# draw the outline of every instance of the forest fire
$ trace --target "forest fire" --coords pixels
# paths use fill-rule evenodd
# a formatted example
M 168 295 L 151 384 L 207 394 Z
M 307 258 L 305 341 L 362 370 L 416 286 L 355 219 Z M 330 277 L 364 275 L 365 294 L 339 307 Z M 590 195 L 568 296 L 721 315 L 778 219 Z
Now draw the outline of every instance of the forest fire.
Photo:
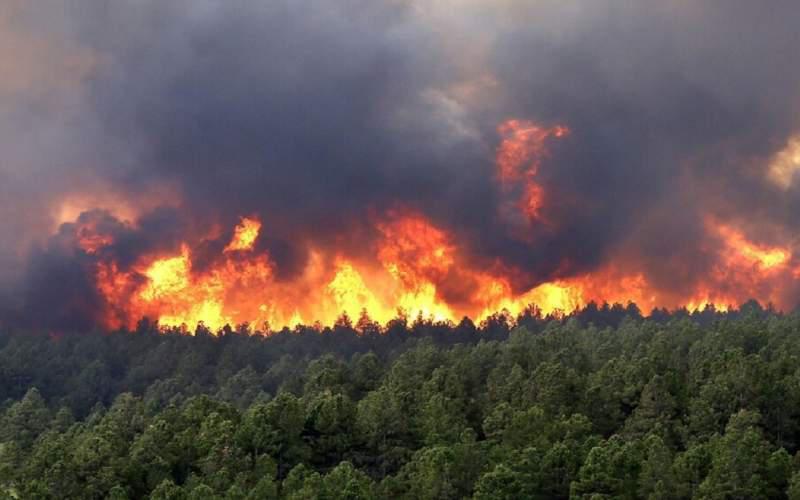
M 155 1 L 144 16 L 120 7 L 101 10 L 97 23 L 67 18 L 84 13 L 76 9 L 52 22 L 30 2 L 15 2 L 5 15 L 11 83 L 0 84 L 3 159 L 0 170 L 0 327 L 71 331 L 132 328 L 143 318 L 192 331 L 200 321 L 211 329 L 248 323 L 254 328 L 334 323 L 342 316 L 385 323 L 401 314 L 458 323 L 465 315 L 477 322 L 503 310 L 516 317 L 536 305 L 542 313 L 568 313 L 592 303 L 635 303 L 645 315 L 657 308 L 734 308 L 751 299 L 787 312 L 800 306 L 800 256 L 797 249 L 800 157 L 799 70 L 784 59 L 757 55 L 794 53 L 794 17 L 753 7 L 755 15 L 773 15 L 785 35 L 756 36 L 748 7 L 719 13 L 683 1 L 663 8 L 633 7 L 608 15 L 607 5 L 577 9 L 531 2 L 502 7 L 471 1 L 458 14 L 420 2 L 373 3 L 356 17 L 324 2 L 309 8 L 259 7 L 245 3 L 230 9 L 205 9 L 187 18 Z M 135 31 L 129 20 L 166 18 L 169 24 L 146 23 Z M 95 30 L 94 26 L 126 26 L 124 30 Z
M 121 271 L 114 261 L 98 261 L 95 280 L 107 307 L 102 319 L 106 328 L 132 328 L 141 317 L 156 318 L 161 326 L 193 326 L 201 322 L 212 329 L 246 323 L 262 328 L 316 322 L 331 324 L 344 313 L 355 321 L 365 310 L 371 319 L 384 323 L 400 314 L 457 322 L 464 315 L 480 320 L 503 309 L 516 316 L 533 303 L 544 313 L 569 312 L 592 301 L 625 303 L 633 301 L 643 308 L 684 306 L 690 309 L 701 309 L 712 303 L 721 310 L 771 286 L 789 264 L 792 253 L 786 248 L 760 246 L 748 241 L 742 233 L 728 226 L 708 224 L 724 241 L 721 260 L 710 276 L 719 281 L 700 284 L 691 297 L 680 300 L 649 285 L 641 270 L 622 271 L 614 261 L 595 272 L 542 283 L 522 293 L 514 293 L 507 275 L 498 267 L 475 268 L 449 234 L 419 214 L 393 211 L 378 226 L 379 239 L 375 243 L 376 262 L 363 262 L 313 248 L 305 269 L 295 280 L 285 283 L 275 277 L 274 264 L 268 253 L 254 250 L 262 231 L 268 231 L 256 217 L 243 217 L 226 246 L 207 269 L 195 270 L 192 249 L 184 242 L 178 254 L 157 258 L 143 257 L 127 271 Z M 95 224 L 79 227 L 80 248 L 89 255 L 102 255 L 103 247 L 112 243 L 109 235 L 95 233 Z M 456 286 L 465 286 L 467 291 L 452 299 L 446 292 Z M 736 292 L 726 289 L 732 281 L 738 288 Z
M 400 315 L 456 322 L 465 315 L 479 321 L 502 310 L 516 316 L 535 304 L 543 314 L 570 312 L 593 301 L 626 304 L 633 301 L 646 313 L 657 307 L 701 309 L 713 304 L 719 310 L 754 297 L 784 308 L 790 305 L 782 295 L 789 279 L 800 273 L 790 247 L 752 242 L 740 228 L 706 216 L 704 227 L 713 264 L 681 291 L 654 282 L 648 268 L 623 252 L 609 255 L 605 262 L 586 272 L 557 272 L 520 290 L 514 278 L 525 271 L 496 259 L 480 257 L 452 231 L 413 208 L 398 206 L 371 214 L 365 253 L 306 240 L 299 252 L 306 256 L 301 267 L 287 278 L 281 271 L 280 262 L 268 247 L 272 229 L 257 213 L 240 217 L 234 228 L 211 226 L 202 234 L 183 236 L 169 249 L 139 252 L 124 262 L 118 256 L 121 235 L 141 232 L 138 219 L 122 220 L 107 210 L 83 212 L 74 223 L 63 224 L 61 231 L 72 232 L 76 249 L 93 261 L 91 282 L 101 298 L 95 318 L 105 329 L 133 328 L 142 317 L 157 321 L 163 327 L 193 327 L 200 323 L 215 331 L 225 325 L 249 324 L 259 329 L 315 323 L 331 324 L 344 314 L 354 321 L 364 315 L 382 324 Z M 497 126 L 499 143 L 495 151 L 496 182 L 500 193 L 513 203 L 499 207 L 499 213 L 523 215 L 531 226 L 521 239 L 532 243 L 542 231 L 558 231 L 558 221 L 544 217 L 550 199 L 538 175 L 550 166 L 552 141 L 569 139 L 572 130 L 562 125 L 547 126 L 526 120 L 509 119 Z M 683 262 L 670 262 L 677 274 L 685 273 Z M 122 213 L 133 213 L 131 207 L 123 207 Z
M 536 178 L 542 163 L 548 156 L 547 144 L 549 140 L 562 138 L 569 134 L 569 128 L 560 125 L 549 127 L 545 127 L 530 121 L 511 119 L 501 124 L 498 128 L 498 132 L 503 139 L 497 150 L 496 161 L 498 177 L 505 191 L 513 194 L 515 188 L 519 189 L 517 207 L 530 219 L 540 219 L 540 211 L 544 203 L 545 191 L 538 182 Z

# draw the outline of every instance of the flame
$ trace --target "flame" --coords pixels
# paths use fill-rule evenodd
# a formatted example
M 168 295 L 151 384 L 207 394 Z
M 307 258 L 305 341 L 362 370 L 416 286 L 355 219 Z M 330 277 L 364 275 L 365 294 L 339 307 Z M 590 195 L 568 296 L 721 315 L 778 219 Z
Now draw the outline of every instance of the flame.
M 663 263 L 692 276 L 680 291 L 657 285 L 659 280 L 634 258 L 620 250 L 590 272 L 560 275 L 557 270 L 547 279 L 529 278 L 534 285 L 525 291 L 514 288 L 520 271 L 471 253 L 459 243 L 458 236 L 416 210 L 400 207 L 372 216 L 376 238 L 369 241 L 367 255 L 354 256 L 341 249 L 315 246 L 313 242 L 304 242 L 305 264 L 294 276 L 279 278 L 271 252 L 256 244 L 265 228 L 257 215 L 242 216 L 227 242 L 223 237 L 226 228 L 215 227 L 202 235 L 195 235 L 170 251 L 141 255 L 132 263 L 120 264 L 107 249 L 116 243 L 109 227 L 135 229 L 137 211 L 126 202 L 103 218 L 80 215 L 68 226 L 74 230 L 76 248 L 96 260 L 95 284 L 104 301 L 101 321 L 107 328 L 132 328 L 142 316 L 157 320 L 161 326 L 193 326 L 201 322 L 213 330 L 243 323 L 272 327 L 290 326 L 307 322 L 333 323 L 343 314 L 356 319 L 365 310 L 372 319 L 383 324 L 401 314 L 455 322 L 465 315 L 479 321 L 503 309 L 516 316 L 534 304 L 545 314 L 568 313 L 591 302 L 636 303 L 645 311 L 658 307 L 701 309 L 713 304 L 718 311 L 753 297 L 789 306 L 781 294 L 787 282 L 800 276 L 790 241 L 764 243 L 733 223 L 723 223 L 711 217 L 705 219 L 708 253 L 713 264 L 695 277 L 678 262 Z M 523 120 L 507 120 L 497 128 L 501 141 L 496 151 L 497 182 L 513 201 L 512 209 L 532 220 L 541 220 L 549 196 L 539 178 L 552 141 L 567 137 L 571 131 L 562 125 L 546 126 Z M 223 248 L 216 256 L 197 249 Z
M 216 326 L 220 326 L 231 322 L 231 318 L 223 312 L 221 294 L 224 290 L 224 282 L 216 273 L 199 279 L 193 279 L 191 275 L 191 256 L 188 248 L 184 244 L 180 255 L 154 261 L 142 274 L 147 278 L 147 284 L 138 296 L 144 309 L 149 309 L 153 306 L 157 306 L 159 323 L 166 326 L 194 325 L 201 322 Z
M 413 288 L 417 287 L 427 279 L 439 277 L 448 272 L 454 263 L 455 247 L 449 242 L 445 233 L 417 214 L 399 217 L 394 213 L 392 222 L 380 224 L 379 229 L 384 238 L 378 253 L 378 257 L 388 271 L 399 280 Z
M 699 284 L 693 296 L 683 305 L 690 310 L 698 310 L 713 304 L 717 310 L 726 311 L 733 305 L 755 297 L 765 302 L 788 305 L 781 295 L 781 289 L 786 286 L 783 280 L 790 275 L 786 272 L 791 264 L 793 254 L 789 246 L 773 245 L 756 242 L 749 239 L 744 231 L 732 225 L 722 223 L 710 217 L 705 220 L 705 225 L 710 234 L 715 234 L 719 239 L 720 245 L 715 260 L 704 281 Z
M 632 300 L 644 309 L 656 307 L 685 307 L 691 310 L 702 309 L 713 303 L 718 311 L 763 291 L 790 265 L 792 254 L 788 247 L 771 246 L 750 241 L 740 229 L 708 219 L 708 228 L 720 237 L 719 259 L 706 282 L 700 282 L 688 297 L 676 297 L 651 285 L 644 272 L 624 268 L 616 260 L 594 271 L 541 283 L 526 291 L 515 292 L 509 280 L 509 272 L 491 265 L 476 267 L 455 242 L 453 236 L 417 212 L 395 210 L 377 224 L 376 262 L 361 262 L 342 255 L 330 255 L 320 249 L 312 249 L 305 269 L 294 279 L 284 283 L 275 278 L 269 253 L 251 250 L 262 223 L 253 217 L 243 219 L 228 246 L 210 268 L 200 271 L 193 268 L 192 249 L 185 243 L 177 254 L 143 260 L 131 269 L 123 272 L 115 262 L 98 264 L 97 285 L 109 306 L 105 324 L 110 327 L 131 326 L 144 315 L 157 320 L 164 326 L 196 325 L 201 322 L 212 329 L 243 323 L 279 326 L 314 321 L 331 324 L 343 313 L 354 319 L 366 310 L 372 319 L 384 324 L 401 312 L 410 317 L 421 316 L 438 320 L 456 321 L 465 315 L 480 320 L 503 309 L 516 316 L 535 303 L 543 313 L 568 313 L 592 301 L 626 303 Z M 461 297 L 452 298 L 452 288 L 461 288 Z
M 383 315 L 384 309 L 383 305 L 366 285 L 362 276 L 349 262 L 343 261 L 338 266 L 334 277 L 327 285 L 327 291 L 332 296 L 340 310 L 352 317 L 363 309 L 371 311 L 375 314 Z
M 77 232 L 78 243 L 78 247 L 89 254 L 95 254 L 101 249 L 110 245 L 113 243 L 113 239 L 108 235 L 103 234 L 97 231 L 93 224 L 87 224 L 80 227 Z
M 185 291 L 189 286 L 189 268 L 190 264 L 188 247 L 183 246 L 181 255 L 174 257 L 158 260 L 152 263 L 144 272 L 149 281 L 148 285 L 141 293 L 141 297 L 146 300 L 154 300 Z
M 512 182 L 528 176 L 533 177 L 538 173 L 542 160 L 547 154 L 546 143 L 551 138 L 560 138 L 565 136 L 569 133 L 569 129 L 563 126 L 545 127 L 530 121 L 512 119 L 504 122 L 498 128 L 498 132 L 503 139 L 497 149 L 496 160 L 499 178 L 504 182 Z
M 745 262 L 749 262 L 763 270 L 770 270 L 782 267 L 787 263 L 790 257 L 791 253 L 788 248 L 764 246 L 753 243 L 747 240 L 742 232 L 725 225 L 719 225 L 714 228 L 723 239 L 726 247 L 729 265 L 733 265 L 739 257 Z
M 540 219 L 545 200 L 545 191 L 536 179 L 543 161 L 549 154 L 547 147 L 549 140 L 563 138 L 571 132 L 568 128 L 560 125 L 545 127 L 530 121 L 512 119 L 504 122 L 497 128 L 502 140 L 496 152 L 497 175 L 502 187 L 507 191 L 513 191 L 515 187 L 522 186 L 516 208 L 530 219 Z
M 103 226 L 102 216 L 104 212 L 96 212 L 79 215 L 74 222 L 68 223 L 74 230 L 75 245 L 84 252 L 90 255 L 96 254 L 104 248 L 112 245 L 114 241 L 113 237 Z
M 261 229 L 261 221 L 255 218 L 243 217 L 240 224 L 235 227 L 233 239 L 224 250 L 224 252 L 239 251 L 247 251 L 252 249 L 257 239 Z

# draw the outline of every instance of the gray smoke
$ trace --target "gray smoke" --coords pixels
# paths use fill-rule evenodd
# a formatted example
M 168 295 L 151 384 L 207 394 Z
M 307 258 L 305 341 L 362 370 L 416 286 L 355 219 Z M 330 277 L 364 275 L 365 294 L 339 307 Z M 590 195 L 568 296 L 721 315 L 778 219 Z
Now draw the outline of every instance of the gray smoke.
M 105 3 L 65 1 L 60 10 L 15 1 L 0 16 L 0 66 L 15 76 L 0 85 L 0 280 L 6 311 L 50 325 L 91 325 L 97 299 L 85 273 L 86 259 L 63 242 L 71 227 L 54 228 L 53 211 L 68 195 L 86 190 L 122 194 L 134 203 L 169 185 L 172 194 L 152 204 L 136 230 L 121 226 L 115 228 L 114 259 L 129 266 L 140 253 L 173 250 L 191 230 L 219 222 L 231 227 L 242 214 L 260 214 L 269 230 L 258 244 L 277 260 L 279 277 L 290 278 L 305 263 L 305 241 L 369 256 L 374 216 L 398 206 L 418 210 L 455 235 L 460 247 L 479 265 L 499 262 L 514 270 L 514 285 L 519 291 L 548 280 L 590 271 L 615 256 L 643 269 L 653 285 L 681 293 L 703 278 L 716 257 L 718 243 L 703 227 L 705 215 L 736 223 L 764 242 L 797 230 L 798 194 L 795 184 L 784 190 L 767 179 L 768 162 L 800 128 L 800 66 L 797 55 L 800 3 L 777 0 L 767 6 L 745 1 L 586 2 L 359 0 L 335 2 L 318 0 L 215 2 L 201 1 Z M 538 178 L 548 194 L 543 223 L 524 226 L 500 213 L 506 195 L 495 180 L 496 126 L 509 117 L 568 126 L 572 133 L 553 144 Z M 787 282 L 787 303 L 794 302 L 794 286 Z M 458 301 L 458 286 L 443 287 Z

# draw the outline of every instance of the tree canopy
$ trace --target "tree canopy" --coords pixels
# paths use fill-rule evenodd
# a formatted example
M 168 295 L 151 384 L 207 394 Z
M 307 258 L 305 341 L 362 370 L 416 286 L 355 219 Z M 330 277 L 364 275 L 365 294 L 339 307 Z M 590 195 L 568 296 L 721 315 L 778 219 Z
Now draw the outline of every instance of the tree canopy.
M 431 498 L 440 499 L 592 498 L 705 499 L 800 498 L 800 314 L 779 314 L 750 303 L 735 311 L 665 312 L 644 319 L 635 307 L 596 307 L 572 315 L 544 317 L 534 312 L 515 318 L 500 314 L 477 326 L 466 320 L 457 325 L 401 317 L 382 328 L 369 321 L 339 322 L 333 328 L 301 327 L 262 334 L 243 326 L 212 333 L 200 328 L 190 336 L 183 328 L 165 332 L 145 323 L 136 331 L 68 333 L 0 331 L 0 498 L 305 499 Z

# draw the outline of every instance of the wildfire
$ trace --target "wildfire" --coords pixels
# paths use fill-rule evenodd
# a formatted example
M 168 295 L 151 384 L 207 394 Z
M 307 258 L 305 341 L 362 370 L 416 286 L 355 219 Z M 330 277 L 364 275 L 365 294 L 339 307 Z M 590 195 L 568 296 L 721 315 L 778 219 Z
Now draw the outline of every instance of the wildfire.
M 256 218 L 243 219 L 216 264 L 203 272 L 193 271 L 191 249 L 185 244 L 178 254 L 143 262 L 130 271 L 123 272 L 114 264 L 99 264 L 97 275 L 98 288 L 109 304 L 108 327 L 131 326 L 142 316 L 154 317 L 163 326 L 193 325 L 202 322 L 213 329 L 228 324 L 249 323 L 279 325 L 318 320 L 330 324 L 343 313 L 353 318 L 365 311 L 375 320 L 385 323 L 401 311 L 411 317 L 421 316 L 438 320 L 456 320 L 464 315 L 478 317 L 495 312 L 491 307 L 522 311 L 526 299 L 535 299 L 548 309 L 567 309 L 576 304 L 576 300 L 563 298 L 571 293 L 554 285 L 539 287 L 522 298 L 509 299 L 510 287 L 505 278 L 492 276 L 489 272 L 470 270 L 448 234 L 418 214 L 393 213 L 378 229 L 384 238 L 376 245 L 378 267 L 335 256 L 330 270 L 323 267 L 330 259 L 315 249 L 304 273 L 291 283 L 281 283 L 274 279 L 268 253 L 241 255 L 250 251 L 261 224 Z M 453 279 L 476 283 L 475 291 L 458 305 L 448 303 L 442 292 Z
M 212 329 L 245 323 L 275 327 L 314 322 L 332 324 L 343 314 L 355 319 L 365 311 L 374 320 L 383 324 L 399 314 L 454 321 L 466 315 L 478 321 L 503 309 L 516 316 L 534 303 L 544 313 L 569 312 L 590 302 L 635 302 L 643 309 L 662 307 L 699 309 L 713 303 L 718 310 L 753 297 L 781 304 L 779 281 L 800 275 L 790 245 L 768 245 L 752 239 L 739 227 L 707 218 L 706 223 L 714 264 L 679 293 L 655 286 L 645 269 L 623 255 L 613 256 L 589 273 L 559 276 L 536 284 L 528 290 L 515 290 L 512 284 L 516 270 L 472 254 L 458 242 L 454 234 L 416 210 L 398 207 L 373 217 L 376 239 L 368 243 L 371 257 L 348 255 L 344 250 L 305 244 L 305 267 L 290 278 L 277 278 L 275 263 L 269 250 L 256 245 L 265 230 L 258 215 L 243 216 L 230 234 L 219 227 L 205 235 L 195 235 L 170 253 L 143 254 L 123 268 L 108 249 L 115 244 L 115 231 L 135 229 L 135 217 L 132 222 L 105 211 L 83 213 L 64 227 L 73 229 L 75 247 L 96 260 L 95 284 L 106 305 L 101 320 L 109 328 L 132 327 L 144 316 L 164 326 L 193 326 L 201 322 Z M 566 137 L 571 131 L 563 126 L 545 126 L 524 120 L 509 120 L 497 127 L 501 140 L 496 152 L 497 182 L 514 201 L 513 208 L 533 220 L 540 220 L 548 195 L 538 178 L 551 141 Z M 218 255 L 203 255 L 200 265 L 198 248 L 222 248 Z M 131 214 L 135 211 L 124 207 L 116 212 Z
M 360 262 L 338 255 L 327 255 L 322 249 L 312 249 L 304 272 L 287 283 L 275 279 L 269 253 L 252 251 L 262 225 L 255 217 L 243 218 L 215 264 L 201 272 L 193 269 L 192 250 L 185 243 L 177 254 L 143 261 L 124 273 L 115 263 L 100 262 L 97 271 L 98 288 L 108 304 L 107 327 L 133 326 L 143 315 L 158 320 L 162 326 L 194 325 L 201 322 L 213 329 L 242 323 L 284 325 L 315 321 L 331 324 L 343 313 L 355 319 L 365 310 L 373 320 L 383 323 L 397 316 L 399 310 L 409 316 L 455 321 L 466 315 L 479 320 L 503 309 L 515 316 L 534 303 L 545 313 L 570 312 L 592 300 L 625 303 L 633 300 L 642 308 L 668 306 L 700 310 L 713 302 L 719 311 L 769 287 L 772 277 L 789 266 L 792 254 L 788 247 L 774 247 L 752 242 L 738 228 L 709 221 L 707 226 L 721 238 L 720 260 L 710 274 L 710 281 L 699 283 L 693 294 L 682 300 L 653 288 L 643 272 L 622 268 L 612 263 L 593 272 L 542 283 L 526 291 L 514 293 L 507 274 L 491 266 L 475 267 L 449 234 L 418 213 L 393 211 L 377 226 L 381 238 L 376 244 L 376 263 Z M 87 253 L 97 252 L 108 239 L 93 236 L 82 246 Z M 454 287 L 465 288 L 457 298 L 451 297 Z
M 538 172 L 542 159 L 547 155 L 546 142 L 551 138 L 561 138 L 569 133 L 569 129 L 563 126 L 545 127 L 530 121 L 513 119 L 505 122 L 498 127 L 498 132 L 503 138 L 497 149 L 496 160 L 500 179 L 504 182 L 514 181 L 527 176 L 535 176 Z
M 339 264 L 338 269 L 332 280 L 327 285 L 327 290 L 341 310 L 351 315 L 355 312 L 365 309 L 380 315 L 384 312 L 384 306 L 377 298 L 367 286 L 359 272 L 349 262 L 343 262 Z
M 241 219 L 240 224 L 235 227 L 233 239 L 224 250 L 225 252 L 238 251 L 246 251 L 252 249 L 257 239 L 261 229 L 261 223 L 259 219 L 246 217 Z
M 189 265 L 190 265 L 188 248 L 184 246 L 181 255 L 174 257 L 155 261 L 144 273 L 149 281 L 147 286 L 141 293 L 141 297 L 145 300 L 156 300 L 160 298 L 176 294 L 184 291 L 188 288 L 190 283 L 189 276 Z
M 736 263 L 737 259 L 741 259 L 746 263 L 751 263 L 763 270 L 769 270 L 779 268 L 788 262 L 791 254 L 787 248 L 763 246 L 752 243 L 746 239 L 743 233 L 731 227 L 723 225 L 717 225 L 716 230 L 725 242 L 729 264 L 732 265 Z
M 503 189 L 508 193 L 517 197 L 516 209 L 530 220 L 541 219 L 541 212 L 545 202 L 545 191 L 537 179 L 543 161 L 548 155 L 548 142 L 553 139 L 559 139 L 569 134 L 569 129 L 563 126 L 545 127 L 526 120 L 508 120 L 496 128 L 502 139 L 496 153 L 497 176 Z
M 106 235 L 99 234 L 89 227 L 80 227 L 78 235 L 78 246 L 89 254 L 94 254 L 100 250 L 100 249 L 113 243 L 113 239 Z

